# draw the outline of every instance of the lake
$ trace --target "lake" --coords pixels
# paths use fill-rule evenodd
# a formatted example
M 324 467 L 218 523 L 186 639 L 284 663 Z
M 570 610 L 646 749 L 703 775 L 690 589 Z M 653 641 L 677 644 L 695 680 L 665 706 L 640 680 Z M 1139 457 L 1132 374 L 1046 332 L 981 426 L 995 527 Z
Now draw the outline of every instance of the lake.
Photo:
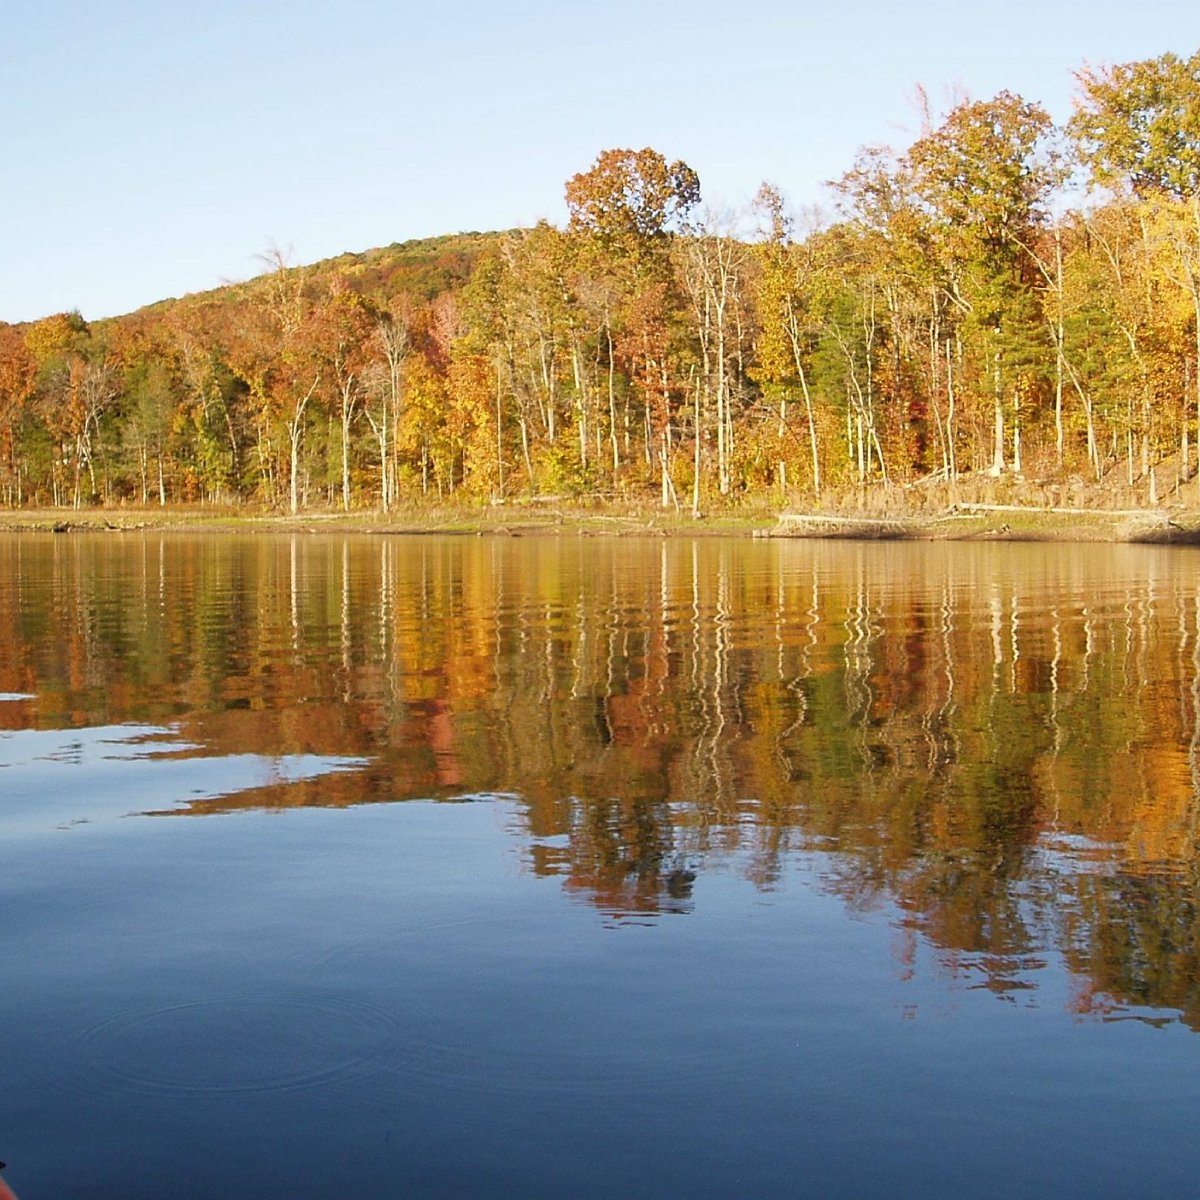
M 1156 547 L 534 537 L 217 536 L 98 534 L 0 535 L 0 1158 L 21 1200 L 189 1197 L 1167 1196 L 1192 1194 L 1200 1165 L 1200 555 Z

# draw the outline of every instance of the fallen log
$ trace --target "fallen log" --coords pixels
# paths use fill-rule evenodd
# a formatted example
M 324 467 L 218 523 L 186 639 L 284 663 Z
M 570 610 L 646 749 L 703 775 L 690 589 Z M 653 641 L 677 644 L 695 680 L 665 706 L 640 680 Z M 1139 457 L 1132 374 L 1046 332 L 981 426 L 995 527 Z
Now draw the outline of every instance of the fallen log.
M 875 518 L 805 514 L 783 513 L 778 518 L 780 522 L 802 522 L 816 524 L 839 525 L 855 525 L 875 527 L 896 527 L 903 526 L 905 522 L 887 518 Z
M 1144 518 L 1166 522 L 1169 518 L 1163 510 L 1153 509 L 1112 510 L 1108 509 L 1004 504 L 972 503 L 959 503 L 951 509 L 967 513 L 993 512 L 1022 513 L 1032 515 L 1047 514 L 1077 516 Z

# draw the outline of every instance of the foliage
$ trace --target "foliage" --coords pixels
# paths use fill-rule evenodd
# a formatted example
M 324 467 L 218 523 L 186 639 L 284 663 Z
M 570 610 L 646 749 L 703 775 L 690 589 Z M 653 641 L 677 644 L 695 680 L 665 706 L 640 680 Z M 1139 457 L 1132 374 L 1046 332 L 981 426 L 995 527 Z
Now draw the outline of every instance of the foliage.
M 199 499 L 389 509 L 406 498 L 493 500 L 548 493 L 621 495 L 697 512 L 714 497 L 817 501 L 834 485 L 886 491 L 935 474 L 953 482 L 973 472 L 1065 482 L 1079 474 L 1118 476 L 1144 500 L 1155 501 L 1159 471 L 1171 461 L 1183 483 L 1200 463 L 1200 53 L 1081 71 L 1078 113 L 1059 131 L 1040 106 L 1010 92 L 957 104 L 906 148 L 864 148 L 834 187 L 838 219 L 799 232 L 781 193 L 765 184 L 755 203 L 759 232 L 746 236 L 745 215 L 702 210 L 697 172 L 653 149 L 609 149 L 566 183 L 568 223 L 493 234 L 470 233 L 391 245 L 298 269 L 274 251 L 261 277 L 91 326 L 74 312 L 0 330 L 0 495 L 5 503 Z M 1096 190 L 1085 207 L 1066 206 L 1067 162 L 1082 164 Z

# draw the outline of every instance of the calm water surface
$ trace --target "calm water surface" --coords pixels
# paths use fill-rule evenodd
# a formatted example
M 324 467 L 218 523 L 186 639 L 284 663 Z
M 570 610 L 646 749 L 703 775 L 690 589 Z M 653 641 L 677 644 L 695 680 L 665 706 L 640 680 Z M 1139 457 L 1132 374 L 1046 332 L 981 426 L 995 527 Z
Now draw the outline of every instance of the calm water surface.
M 734 541 L 27 535 L 0 537 L 0 1158 L 22 1199 L 203 1197 L 1188 1196 L 1200 1171 L 1200 557 L 1188 550 L 1099 547 L 857 545 Z

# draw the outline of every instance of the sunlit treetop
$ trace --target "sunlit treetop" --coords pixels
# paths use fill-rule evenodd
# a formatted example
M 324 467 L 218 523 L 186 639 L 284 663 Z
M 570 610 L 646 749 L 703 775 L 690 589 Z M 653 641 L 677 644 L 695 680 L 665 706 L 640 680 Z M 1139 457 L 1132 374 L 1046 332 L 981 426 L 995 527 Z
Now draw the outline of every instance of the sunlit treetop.
M 979 240 L 996 245 L 1005 243 L 1029 225 L 1037 222 L 1055 176 L 1051 165 L 1038 151 L 1052 124 L 1044 108 L 1004 90 L 989 101 L 962 103 L 952 110 L 942 125 L 915 143 L 908 153 L 918 192 L 942 220 L 961 231 L 970 232 Z
M 696 172 L 683 161 L 669 162 L 656 150 L 645 148 L 641 150 L 613 149 L 604 151 L 588 171 L 576 175 L 567 182 L 565 191 L 571 232 L 591 232 L 610 244 L 632 243 L 661 237 L 684 226 L 689 212 L 700 202 L 700 183 Z
M 77 311 L 50 315 L 28 326 L 25 332 L 25 342 L 39 363 L 45 363 L 64 353 L 88 333 L 88 325 Z
M 1152 59 L 1100 69 L 1087 68 L 1078 74 L 1081 92 L 1070 128 L 1096 181 L 1107 186 L 1130 186 L 1137 195 L 1161 194 L 1181 199 L 1200 195 L 1200 50 L 1184 60 L 1171 52 Z

